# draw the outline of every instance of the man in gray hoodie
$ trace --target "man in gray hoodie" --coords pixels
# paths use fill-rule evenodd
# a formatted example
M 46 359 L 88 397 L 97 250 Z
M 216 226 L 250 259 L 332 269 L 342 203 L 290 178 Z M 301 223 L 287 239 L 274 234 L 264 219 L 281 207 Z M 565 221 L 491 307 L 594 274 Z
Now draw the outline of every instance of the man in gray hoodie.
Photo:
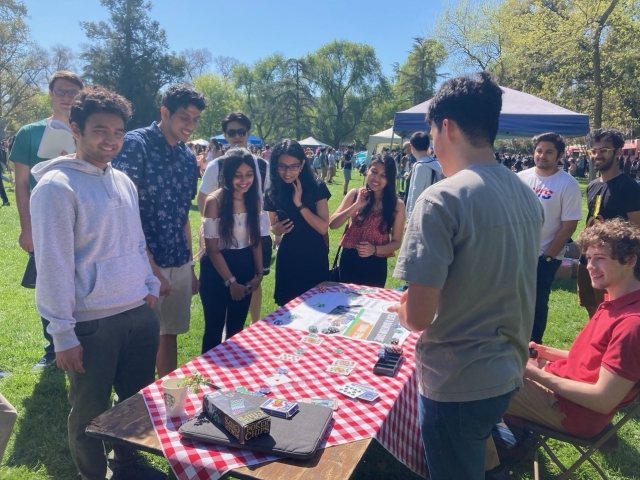
M 81 91 L 75 98 L 70 113 L 70 124 L 77 146 L 76 153 L 40 163 L 31 170 L 38 183 L 31 195 L 31 219 L 38 274 L 36 304 L 40 314 L 49 321 L 48 331 L 54 339 L 57 365 L 68 373 L 71 408 L 68 424 L 71 455 L 83 479 L 104 479 L 108 471 L 103 442 L 85 435 L 85 428 L 91 420 L 108 409 L 112 386 L 121 401 L 126 399 L 154 380 L 155 357 L 159 341 L 159 323 L 153 309 L 159 295 L 160 281 L 153 275 L 146 252 L 146 244 L 140 221 L 136 188 L 126 175 L 113 169 L 110 163 L 122 147 L 126 123 L 132 114 L 129 101 L 98 86 Z M 114 445 L 114 479 L 134 476 L 135 450 Z

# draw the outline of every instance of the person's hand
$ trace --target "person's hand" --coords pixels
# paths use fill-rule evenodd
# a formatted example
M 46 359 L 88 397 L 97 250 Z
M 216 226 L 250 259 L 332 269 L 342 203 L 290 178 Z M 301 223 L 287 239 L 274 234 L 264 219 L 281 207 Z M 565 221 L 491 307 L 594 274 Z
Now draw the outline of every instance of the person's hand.
M 542 369 L 543 368 L 539 366 L 538 359 L 529 359 L 525 367 L 524 377 L 534 381 L 538 381 L 541 376 Z
M 160 296 L 169 296 L 171 292 L 171 286 L 168 280 L 159 272 L 158 271 L 155 275 L 161 283 L 159 292 Z
M 302 203 L 302 186 L 300 181 L 298 177 L 293 183 L 293 190 L 294 188 L 293 197 L 293 202 L 296 207 L 299 207 Z
M 357 250 L 360 257 L 368 257 L 374 255 L 375 249 L 376 247 L 372 245 L 368 242 L 361 242 L 356 246 L 356 250 Z
M 406 304 L 408 296 L 408 290 L 405 290 L 401 295 L 399 303 L 388 307 L 388 311 L 392 313 L 396 313 L 398 316 L 398 320 L 401 325 L 406 326 Z
M 149 294 L 144 298 L 144 302 L 152 309 L 154 309 L 157 302 L 158 298 L 153 295 Z
M 194 268 L 192 265 L 192 295 L 196 295 L 199 291 L 200 286 L 200 282 L 196 275 L 195 274 Z
M 275 235 L 274 241 L 273 244 L 273 249 L 277 251 L 278 247 L 282 240 L 282 236 L 280 235 Z
M 354 204 L 357 208 L 359 210 L 360 210 L 367 204 L 368 198 L 370 192 L 368 191 L 366 187 L 362 187 L 358 189 L 356 200 Z
M 247 294 L 252 294 L 260 285 L 263 278 L 263 277 L 262 273 L 261 275 L 256 275 L 252 280 L 248 282 L 246 286 L 247 288 Z
M 76 371 L 80 373 L 85 373 L 82 362 L 83 354 L 83 349 L 81 345 L 76 346 L 60 352 L 56 352 L 56 365 L 64 371 Z
M 231 284 L 229 288 L 230 288 L 230 292 L 232 299 L 232 300 L 237 301 L 242 300 L 246 294 L 246 288 L 244 285 L 240 285 L 237 281 Z
M 29 253 L 34 251 L 33 241 L 32 236 L 32 232 L 29 228 L 28 230 L 22 230 L 19 236 L 19 244 L 22 249 Z
M 293 228 L 293 223 L 291 219 L 286 219 L 276 223 L 272 225 L 271 230 L 277 237 L 290 232 Z

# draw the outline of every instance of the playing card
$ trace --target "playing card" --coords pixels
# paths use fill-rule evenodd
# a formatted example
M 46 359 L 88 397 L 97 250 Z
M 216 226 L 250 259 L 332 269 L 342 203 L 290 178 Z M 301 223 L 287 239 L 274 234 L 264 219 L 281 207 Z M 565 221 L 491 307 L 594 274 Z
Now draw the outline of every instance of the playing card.
M 312 337 L 308 335 L 301 337 L 302 342 L 316 345 L 320 345 L 324 340 L 325 339 L 316 336 Z
M 331 365 L 326 371 L 330 373 L 336 373 L 342 375 L 349 375 L 353 369 L 351 368 L 346 367 L 342 366 Z
M 296 363 L 302 358 L 298 355 L 283 353 L 276 357 L 279 360 L 287 361 L 291 362 Z
M 380 394 L 375 391 L 363 391 L 365 392 L 358 396 L 358 398 L 367 401 L 372 402 L 376 400 L 379 396 L 379 395 Z
M 305 398 L 301 399 L 301 402 L 306 403 L 312 404 L 319 405 L 331 408 L 335 411 L 338 410 L 338 399 L 327 399 L 316 397 L 311 398 Z
M 364 393 L 365 393 L 365 390 L 363 390 L 357 387 L 355 387 L 351 384 L 346 384 L 341 386 L 336 390 L 339 392 L 348 397 L 353 399 L 358 397 Z
M 356 382 L 351 382 L 351 385 L 356 386 L 354 387 L 360 388 L 366 391 L 370 391 L 378 393 L 377 392 L 377 390 L 375 388 L 368 385 L 355 383 Z
M 354 368 L 355 367 L 357 363 L 354 361 L 350 360 L 338 359 L 337 359 L 332 362 L 332 365 L 338 366 L 342 366 L 350 368 Z
M 272 387 L 284 384 L 291 382 L 291 379 L 286 375 L 282 374 L 278 374 L 270 377 L 263 377 L 264 382 L 271 387 Z

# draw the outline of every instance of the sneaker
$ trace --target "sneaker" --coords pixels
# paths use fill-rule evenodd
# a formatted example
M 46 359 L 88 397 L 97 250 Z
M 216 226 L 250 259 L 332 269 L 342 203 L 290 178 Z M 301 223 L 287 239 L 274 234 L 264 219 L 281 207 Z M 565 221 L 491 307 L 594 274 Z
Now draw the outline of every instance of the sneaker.
M 5 378 L 11 375 L 11 374 L 12 373 L 1 370 L 0 371 L 0 379 Z
M 55 364 L 55 356 L 51 357 L 49 357 L 46 355 L 39 360 L 37 364 L 32 367 L 32 371 L 37 371 L 39 370 Z
M 10 206 L 10 202 L 6 202 L 2 204 L 4 205 L 2 206 Z

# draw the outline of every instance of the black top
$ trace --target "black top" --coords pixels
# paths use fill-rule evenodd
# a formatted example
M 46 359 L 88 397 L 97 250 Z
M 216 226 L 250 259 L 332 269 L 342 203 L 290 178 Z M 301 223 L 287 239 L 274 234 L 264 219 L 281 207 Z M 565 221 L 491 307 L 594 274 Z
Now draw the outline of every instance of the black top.
M 352 169 L 352 162 L 351 162 L 353 155 L 351 152 L 347 151 L 344 156 L 343 169 Z
M 628 220 L 627 212 L 640 211 L 640 186 L 628 175 L 621 174 L 606 182 L 603 182 L 598 179 L 591 181 L 587 187 L 586 193 L 588 202 L 588 207 L 587 226 L 592 225 L 595 217 L 601 221 L 619 217 Z

